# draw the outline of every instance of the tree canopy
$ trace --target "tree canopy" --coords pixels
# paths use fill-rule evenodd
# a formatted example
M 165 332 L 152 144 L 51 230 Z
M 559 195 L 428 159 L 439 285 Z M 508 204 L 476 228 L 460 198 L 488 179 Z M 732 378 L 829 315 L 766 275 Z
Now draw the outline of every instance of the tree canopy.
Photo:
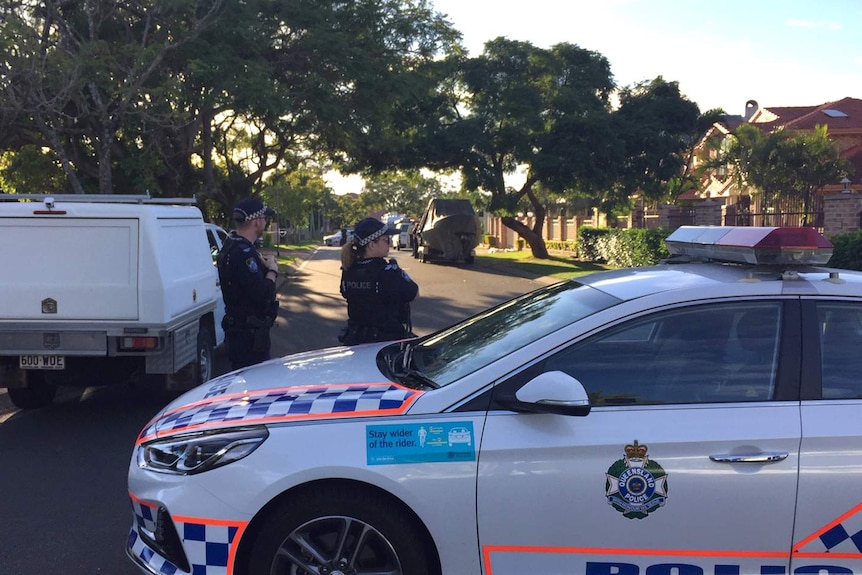
M 841 157 L 835 144 L 830 140 L 826 126 L 819 126 L 812 132 L 801 132 L 783 129 L 767 132 L 753 124 L 741 124 L 726 149 L 713 164 L 728 165 L 732 166 L 732 174 L 738 186 L 752 186 L 762 195 L 766 205 L 780 198 L 791 198 L 801 201 L 803 214 L 809 214 L 813 194 L 827 185 L 839 181 L 850 169 L 849 162 Z
M 228 206 L 244 195 L 258 193 L 264 179 L 275 170 L 291 171 L 306 161 L 348 163 L 353 147 L 391 145 L 398 127 L 411 123 L 410 111 L 423 91 L 424 68 L 457 47 L 458 35 L 427 0 L 294 0 L 285 3 L 266 0 L 149 0 L 60 2 L 56 0 L 8 0 L 3 4 L 0 31 L 3 53 L 0 64 L 0 149 L 13 155 L 27 145 L 50 150 L 54 165 L 66 175 L 63 191 L 117 193 L 153 191 L 154 195 L 201 195 Z

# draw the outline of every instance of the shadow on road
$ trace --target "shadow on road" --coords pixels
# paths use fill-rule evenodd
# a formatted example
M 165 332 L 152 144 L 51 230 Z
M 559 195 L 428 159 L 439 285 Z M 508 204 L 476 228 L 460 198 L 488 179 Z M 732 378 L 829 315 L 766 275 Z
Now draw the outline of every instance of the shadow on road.
M 92 388 L 83 393 L 64 393 L 57 403 L 39 410 L 16 413 L 0 426 L 0 516 L 3 520 L 0 530 L 0 573 L 21 575 L 46 573 L 131 575 L 138 573 L 124 554 L 124 544 L 132 519 L 126 488 L 126 477 L 130 456 L 138 432 L 172 396 L 153 388 L 122 386 Z

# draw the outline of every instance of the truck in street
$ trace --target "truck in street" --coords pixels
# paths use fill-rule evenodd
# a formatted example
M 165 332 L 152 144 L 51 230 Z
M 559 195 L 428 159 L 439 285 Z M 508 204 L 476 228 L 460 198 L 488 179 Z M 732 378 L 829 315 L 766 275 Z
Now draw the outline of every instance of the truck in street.
M 223 344 L 223 301 L 212 254 L 220 247 L 220 239 L 205 223 L 200 211 L 189 198 L 162 199 L 135 195 L 80 195 L 0 194 L 0 265 L 7 272 L 0 276 L 0 388 L 8 388 L 9 399 L 19 408 L 38 408 L 52 402 L 58 386 L 86 387 L 126 382 L 135 377 L 156 378 L 170 389 L 187 389 L 208 380 L 213 374 L 215 348 Z

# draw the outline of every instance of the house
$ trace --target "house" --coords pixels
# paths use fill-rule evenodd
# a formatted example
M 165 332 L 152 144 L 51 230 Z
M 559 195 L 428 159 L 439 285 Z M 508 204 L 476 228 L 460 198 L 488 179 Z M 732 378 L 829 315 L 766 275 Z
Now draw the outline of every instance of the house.
M 829 228 L 837 198 L 831 196 L 845 192 L 862 192 L 862 99 L 848 97 L 837 101 L 811 106 L 785 107 L 760 107 L 754 99 L 747 102 L 743 116 L 728 116 L 714 125 L 698 146 L 706 155 L 706 142 L 715 138 L 729 138 L 744 123 L 753 124 L 768 132 L 778 129 L 812 131 L 818 126 L 826 126 L 830 139 L 836 143 L 840 155 L 849 161 L 853 172 L 846 181 L 837 181 L 822 188 L 813 200 L 814 217 L 807 220 L 828 234 L 847 230 L 847 225 L 841 225 L 838 230 Z M 765 208 L 760 205 L 759 198 L 750 194 L 750 190 L 739 187 L 725 170 L 719 169 L 706 176 L 699 191 L 690 190 L 677 199 L 696 209 L 708 206 L 714 213 L 715 225 L 801 225 L 805 216 L 799 207 L 791 202 L 778 207 Z M 856 206 L 855 197 L 853 202 L 845 196 L 840 203 L 846 209 L 854 210 L 855 229 L 860 229 L 862 205 Z M 713 150 L 710 154 L 714 157 L 718 153 Z
M 798 202 L 787 202 L 783 206 L 762 208 L 758 195 L 752 195 L 749 189 L 739 189 L 726 170 L 716 170 L 706 175 L 699 189 L 688 190 L 677 197 L 675 204 L 662 205 L 657 208 L 646 208 L 642 199 L 636 198 L 633 212 L 611 223 L 595 209 L 592 217 L 572 216 L 548 216 L 542 231 L 545 240 L 570 241 L 577 237 L 578 228 L 583 225 L 598 226 L 665 228 L 673 229 L 681 225 L 799 226 L 805 222 L 813 225 L 828 236 L 862 229 L 862 99 L 847 97 L 840 100 L 812 106 L 782 107 L 760 107 L 756 101 L 749 100 L 742 115 L 726 116 L 714 125 L 698 145 L 702 158 L 707 152 L 706 142 L 714 138 L 729 139 L 743 123 L 755 124 L 767 132 L 780 128 L 810 132 L 818 126 L 826 126 L 830 139 L 837 144 L 840 155 L 850 162 L 852 172 L 845 182 L 837 181 L 820 189 L 813 201 L 813 214 L 803 214 Z M 518 234 L 503 226 L 498 217 L 487 214 L 483 225 L 486 235 L 492 236 L 497 246 L 509 248 L 517 245 Z M 518 218 L 528 226 L 533 226 L 532 213 Z

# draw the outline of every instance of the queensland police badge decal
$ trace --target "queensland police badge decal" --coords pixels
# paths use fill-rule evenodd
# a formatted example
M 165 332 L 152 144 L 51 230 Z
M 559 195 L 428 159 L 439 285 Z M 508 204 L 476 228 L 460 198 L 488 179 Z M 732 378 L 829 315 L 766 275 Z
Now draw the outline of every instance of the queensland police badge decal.
M 629 519 L 643 519 L 667 502 L 667 474 L 659 464 L 647 457 L 648 446 L 635 441 L 624 448 L 624 457 L 613 463 L 606 473 L 606 494 L 609 504 Z

